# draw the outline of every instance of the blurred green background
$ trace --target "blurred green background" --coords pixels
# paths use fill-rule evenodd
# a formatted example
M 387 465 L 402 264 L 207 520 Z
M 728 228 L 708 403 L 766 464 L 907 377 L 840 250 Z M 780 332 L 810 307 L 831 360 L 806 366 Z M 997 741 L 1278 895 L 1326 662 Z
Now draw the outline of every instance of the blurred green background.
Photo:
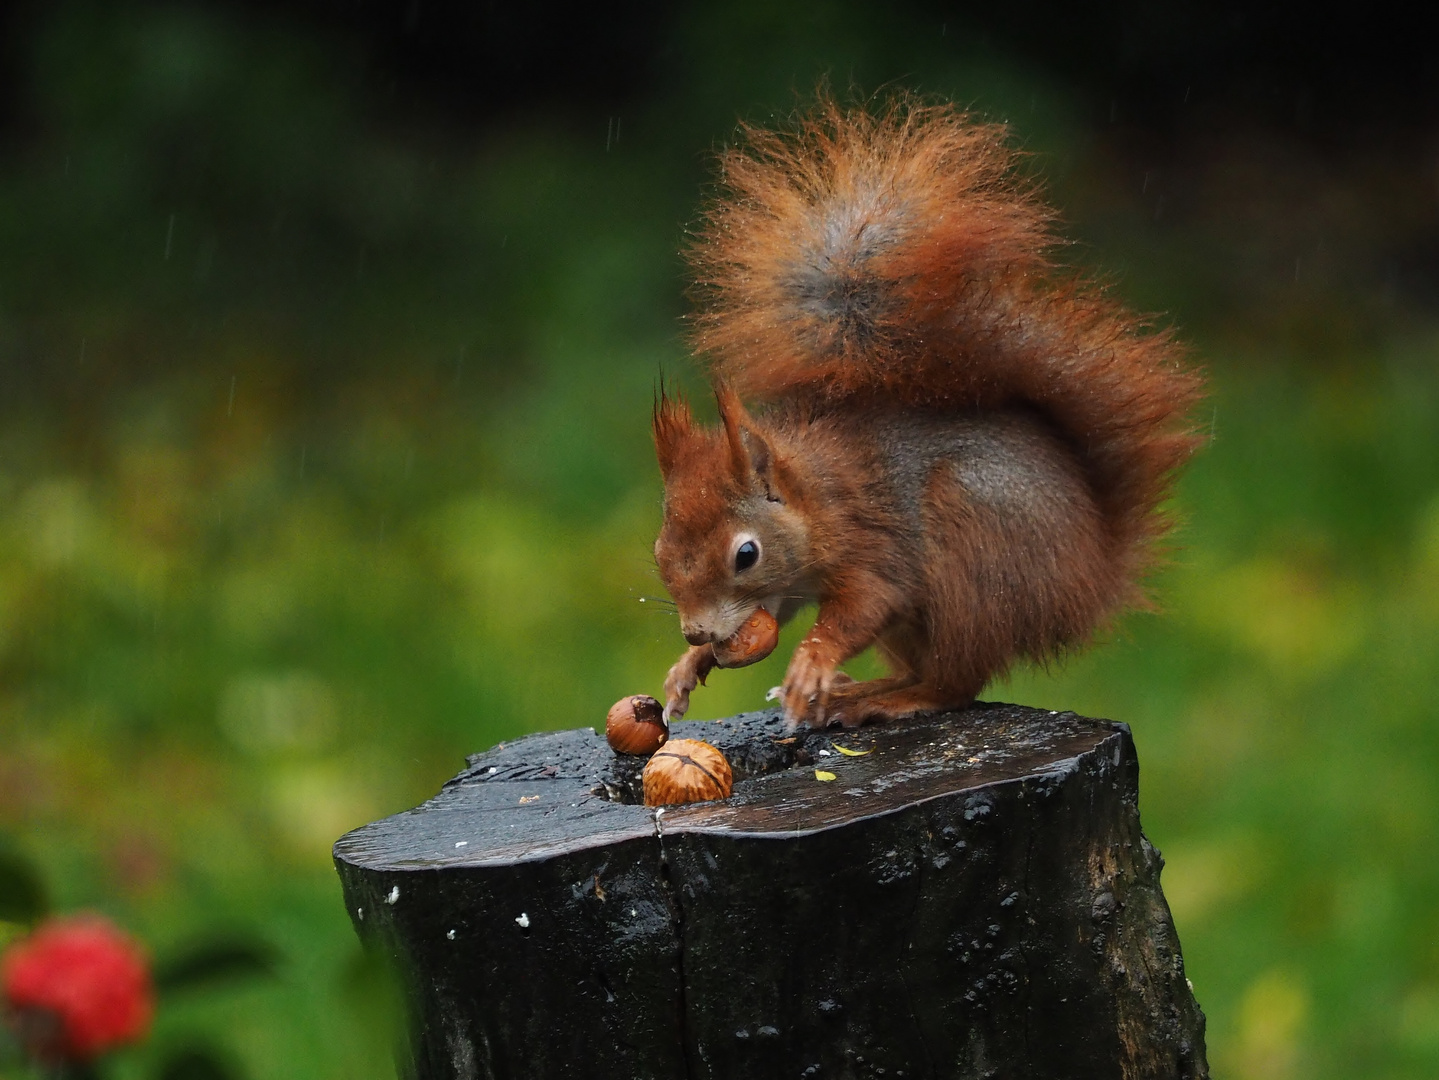
M 649 555 L 661 494 L 646 425 L 657 375 L 696 384 L 682 345 L 684 231 L 735 121 L 783 116 L 825 77 L 839 90 L 896 85 L 959 100 L 1011 126 L 1065 217 L 1074 259 L 1106 276 L 1120 296 L 1178 326 L 1212 377 L 1211 444 L 1181 483 L 1174 561 L 1155 583 L 1163 614 L 1133 617 L 1097 649 L 986 695 L 1129 721 L 1143 762 L 1143 824 L 1169 861 L 1164 876 L 1219 1077 L 1419 1077 L 1439 1076 L 1439 224 L 1439 98 L 1425 36 L 1384 10 L 1332 27 L 1300 7 L 1011 4 L 999 12 L 921 2 L 632 6 L 571 17 L 493 5 L 293 3 L 89 4 L 66 1 L 0 9 L 0 856 L 36 865 L 57 908 L 104 910 L 164 955 L 215 932 L 257 936 L 278 950 L 279 976 L 167 1006 L 151 1044 L 122 1056 L 117 1076 L 151 1075 L 156 1057 L 200 1036 L 221 1043 L 236 1076 L 360 1079 L 394 1074 L 328 856 L 342 831 L 424 800 L 476 750 L 528 731 L 596 724 L 620 694 L 656 690 L 683 641 L 662 609 Z M 782 669 L 784 648 L 759 668 L 720 674 L 695 699 L 699 718 L 757 706 Z

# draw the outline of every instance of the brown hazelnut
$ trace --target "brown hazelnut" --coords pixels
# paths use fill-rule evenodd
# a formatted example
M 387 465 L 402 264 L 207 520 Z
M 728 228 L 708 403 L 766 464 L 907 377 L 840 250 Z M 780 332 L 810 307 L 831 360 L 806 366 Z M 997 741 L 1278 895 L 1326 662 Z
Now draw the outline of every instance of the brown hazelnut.
M 606 740 L 616 753 L 639 755 L 650 755 L 668 739 L 668 726 L 663 716 L 663 707 L 659 701 L 647 695 L 633 695 L 620 699 L 609 710 L 606 722 Z
M 778 642 L 779 626 L 775 617 L 762 607 L 756 609 L 746 622 L 730 637 L 713 646 L 717 665 L 722 668 L 737 668 L 752 664 L 767 657 L 775 648 Z
M 669 743 L 654 754 L 643 770 L 642 778 L 645 806 L 661 806 L 728 798 L 732 792 L 733 780 L 730 765 L 722 753 L 712 745 L 699 740 L 681 739 Z

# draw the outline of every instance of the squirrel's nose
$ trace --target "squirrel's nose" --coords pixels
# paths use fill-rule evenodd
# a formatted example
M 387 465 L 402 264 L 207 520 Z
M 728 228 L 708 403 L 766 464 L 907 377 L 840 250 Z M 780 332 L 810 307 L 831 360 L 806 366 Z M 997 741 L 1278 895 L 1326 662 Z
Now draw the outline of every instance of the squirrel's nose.
M 691 646 L 699 646 L 708 643 L 711 639 L 709 632 L 697 626 L 682 627 L 682 632 L 685 639 Z

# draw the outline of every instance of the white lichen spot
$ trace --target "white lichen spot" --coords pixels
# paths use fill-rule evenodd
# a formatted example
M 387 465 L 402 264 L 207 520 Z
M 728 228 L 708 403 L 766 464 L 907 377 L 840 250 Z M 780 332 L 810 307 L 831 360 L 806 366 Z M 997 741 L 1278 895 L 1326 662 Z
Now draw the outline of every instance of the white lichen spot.
M 459 841 L 454 844 L 456 849 L 461 848 L 467 846 L 468 841 Z
M 456 932 L 453 928 L 446 932 L 446 939 L 453 941 L 456 936 Z
M 360 922 L 364 920 L 364 911 L 363 907 L 357 907 L 357 916 Z
M 384 898 L 386 904 L 393 905 L 397 902 L 400 896 L 400 888 L 396 884 Z
M 530 921 L 527 913 L 522 913 L 514 920 L 521 929 L 528 929 L 530 925 Z

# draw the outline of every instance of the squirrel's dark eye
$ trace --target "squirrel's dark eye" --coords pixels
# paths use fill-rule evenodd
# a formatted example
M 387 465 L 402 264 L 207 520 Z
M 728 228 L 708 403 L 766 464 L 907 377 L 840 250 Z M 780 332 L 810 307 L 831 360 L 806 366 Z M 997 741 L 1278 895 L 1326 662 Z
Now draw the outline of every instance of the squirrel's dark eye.
M 735 557 L 735 569 L 737 573 L 746 570 L 755 565 L 759 558 L 759 545 L 753 540 L 747 540 L 738 547 Z

